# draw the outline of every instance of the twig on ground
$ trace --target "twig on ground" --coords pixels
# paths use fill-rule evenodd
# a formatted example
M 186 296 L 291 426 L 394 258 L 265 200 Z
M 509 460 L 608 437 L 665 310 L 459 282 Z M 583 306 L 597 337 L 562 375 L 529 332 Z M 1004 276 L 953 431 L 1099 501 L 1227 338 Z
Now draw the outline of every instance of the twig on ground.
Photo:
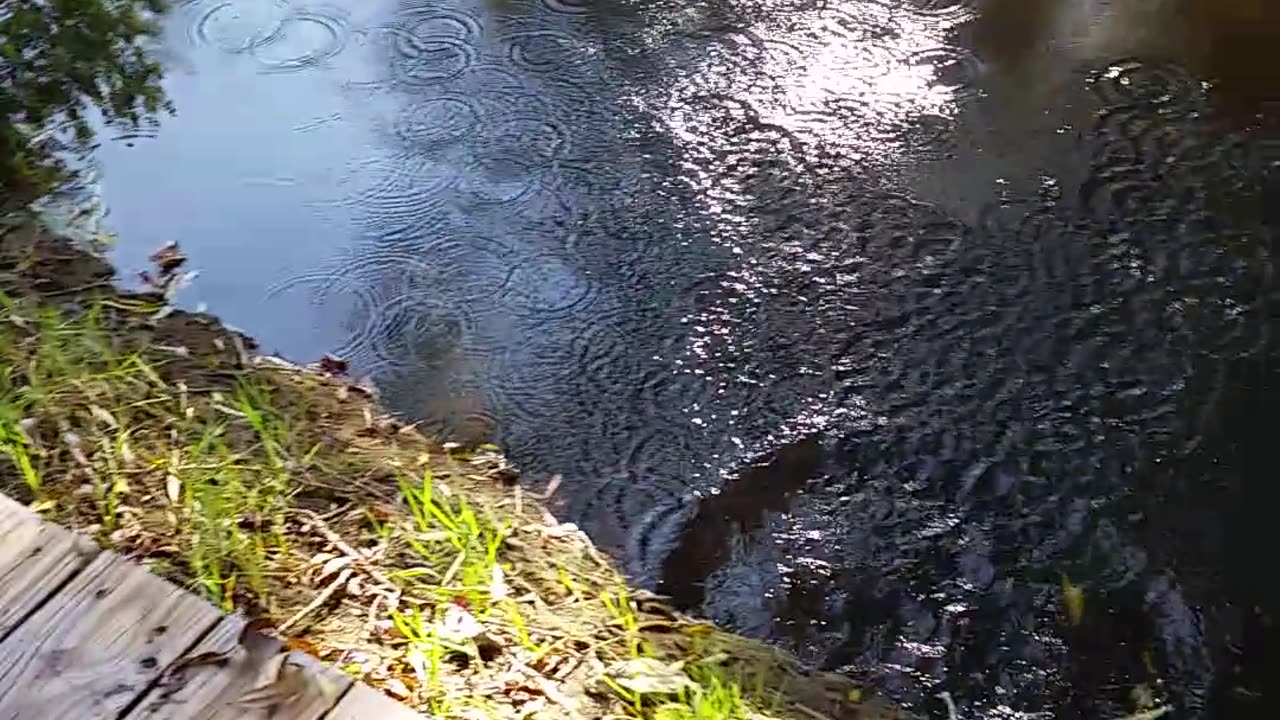
M 364 632 L 365 636 L 370 636 L 375 633 L 377 625 L 377 614 L 383 600 L 383 595 L 375 595 L 373 600 L 368 609 L 367 617 Z
M 558 687 L 544 676 L 523 663 L 516 663 L 514 669 L 521 671 L 525 678 L 531 681 L 545 697 L 560 706 L 571 720 L 577 720 L 581 717 L 578 711 L 579 703 L 560 691 Z
M 347 543 L 343 538 L 330 528 L 318 514 L 306 509 L 299 509 L 298 512 L 308 518 L 316 530 L 331 544 L 338 550 L 352 559 L 352 564 L 356 566 L 367 575 L 389 590 L 398 593 L 401 591 L 397 585 L 370 564 L 365 555 Z
M 831 720 L 830 717 L 818 711 L 799 703 L 793 703 L 793 707 L 802 713 L 814 720 Z
M 350 568 L 344 568 L 333 581 L 308 604 L 283 623 L 277 627 L 278 632 L 285 633 L 309 614 L 321 606 L 331 598 L 337 590 L 345 587 L 352 574 Z

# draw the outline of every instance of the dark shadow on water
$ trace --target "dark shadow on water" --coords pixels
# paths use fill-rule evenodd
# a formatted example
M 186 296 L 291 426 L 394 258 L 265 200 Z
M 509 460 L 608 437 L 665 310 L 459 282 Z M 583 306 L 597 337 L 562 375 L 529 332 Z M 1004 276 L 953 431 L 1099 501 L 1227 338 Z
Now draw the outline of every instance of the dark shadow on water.
M 720 492 L 700 501 L 678 543 L 668 551 L 662 563 L 658 592 L 668 596 L 681 608 L 697 609 L 705 602 L 705 582 L 708 576 L 727 562 L 731 552 L 730 541 L 735 533 L 751 533 L 763 525 L 765 512 L 783 512 L 788 508 L 790 496 L 812 480 L 823 464 L 821 442 L 814 438 L 805 438 L 779 448 L 761 463 L 746 469 Z

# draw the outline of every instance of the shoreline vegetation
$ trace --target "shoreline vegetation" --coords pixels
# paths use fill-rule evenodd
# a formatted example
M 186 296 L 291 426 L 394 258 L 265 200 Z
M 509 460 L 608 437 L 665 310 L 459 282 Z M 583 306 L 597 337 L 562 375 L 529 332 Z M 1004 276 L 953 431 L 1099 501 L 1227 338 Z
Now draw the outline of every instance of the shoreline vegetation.
M 212 316 L 173 309 L 162 292 L 130 293 L 113 287 L 113 269 L 96 255 L 50 233 L 24 214 L 0 224 L 0 490 L 66 527 L 70 527 L 286 640 L 287 648 L 304 651 L 429 715 L 444 718 L 650 718 L 654 720 L 874 719 L 903 715 L 844 676 L 810 671 L 780 651 L 670 610 L 659 597 L 632 588 L 580 530 L 553 518 L 517 481 L 517 474 L 493 447 L 464 448 L 438 442 L 380 411 L 374 392 L 342 376 L 342 363 L 333 358 L 305 368 L 255 353 L 253 340 L 225 328 Z M 177 272 L 184 260 L 173 246 L 155 256 L 157 289 Z

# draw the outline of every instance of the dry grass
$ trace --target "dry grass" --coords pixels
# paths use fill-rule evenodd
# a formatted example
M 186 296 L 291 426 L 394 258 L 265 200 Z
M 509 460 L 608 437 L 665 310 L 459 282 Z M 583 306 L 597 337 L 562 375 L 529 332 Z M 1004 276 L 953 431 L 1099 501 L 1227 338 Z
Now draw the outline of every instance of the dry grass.
M 339 378 L 250 355 L 251 344 L 209 318 L 168 310 L 161 296 L 119 294 L 106 284 L 109 268 L 28 226 L 13 226 L 0 242 L 0 456 L 0 488 L 222 606 L 271 623 L 293 649 L 303 649 L 406 702 L 444 718 L 656 718 L 664 720 L 883 717 L 894 715 L 842 678 L 810 673 L 774 650 L 671 612 L 659 599 L 631 590 L 577 528 L 559 523 L 513 483 L 513 473 L 494 448 L 448 449 L 380 413 L 370 393 Z

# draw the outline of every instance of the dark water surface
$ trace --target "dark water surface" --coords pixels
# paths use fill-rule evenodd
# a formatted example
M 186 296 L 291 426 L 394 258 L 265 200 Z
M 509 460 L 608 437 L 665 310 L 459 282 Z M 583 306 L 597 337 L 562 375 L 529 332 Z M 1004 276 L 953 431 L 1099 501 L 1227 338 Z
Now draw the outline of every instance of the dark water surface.
M 1135 692 L 1176 706 L 1176 717 L 1244 717 L 1275 708 L 1262 697 L 1275 647 L 1276 565 L 1265 549 L 1277 499 L 1268 443 L 1277 430 L 1274 160 L 1280 159 L 1265 104 L 1270 70 L 1240 47 L 1271 15 L 1251 0 L 1221 3 L 1207 16 L 1182 11 L 1205 3 L 828 0 L 312 2 L 205 0 L 175 9 L 164 51 L 177 114 L 154 132 L 103 143 L 99 182 L 124 269 L 140 269 L 155 245 L 177 238 L 202 272 L 182 300 L 202 303 L 291 358 L 337 353 L 377 382 L 393 408 L 463 440 L 500 442 L 534 485 L 561 474 L 561 515 L 583 525 L 639 578 L 714 618 L 788 646 L 813 663 L 867 677 L 897 698 L 941 717 L 946 690 L 967 718 L 1116 717 L 1133 711 Z M 1063 582 L 1084 590 L 1081 624 L 1065 622 Z

